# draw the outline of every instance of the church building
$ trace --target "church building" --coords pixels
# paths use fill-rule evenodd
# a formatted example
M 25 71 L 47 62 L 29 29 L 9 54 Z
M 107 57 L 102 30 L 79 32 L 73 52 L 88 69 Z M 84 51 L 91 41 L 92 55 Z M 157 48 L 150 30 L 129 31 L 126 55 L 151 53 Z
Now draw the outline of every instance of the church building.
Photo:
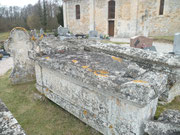
M 69 28 L 69 31 L 75 34 L 88 34 L 92 30 L 98 31 L 98 34 L 107 35 L 114 37 L 130 37 L 138 35 L 151 36 L 171 36 L 180 31 L 180 0 L 63 0 L 63 4 L 64 24 L 65 27 Z

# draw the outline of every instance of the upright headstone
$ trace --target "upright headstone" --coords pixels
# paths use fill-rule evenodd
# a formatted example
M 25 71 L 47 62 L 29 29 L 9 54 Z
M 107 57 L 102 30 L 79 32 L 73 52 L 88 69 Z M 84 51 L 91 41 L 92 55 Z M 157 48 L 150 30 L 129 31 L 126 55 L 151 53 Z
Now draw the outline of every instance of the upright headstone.
M 89 31 L 89 37 L 98 37 L 98 32 L 96 31 Z
M 41 37 L 44 33 L 44 31 L 42 27 L 40 30 L 40 35 Z
M 180 33 L 176 33 L 174 37 L 174 46 L 173 51 L 176 55 L 180 55 Z
M 58 35 L 61 36 L 67 36 L 68 32 L 69 32 L 68 28 L 65 28 L 60 25 L 58 28 Z
M 131 47 L 140 48 L 144 48 L 151 47 L 153 43 L 153 39 L 147 37 L 141 36 L 134 36 L 136 37 L 132 37 L 130 40 L 130 45 Z
M 28 56 L 28 51 L 32 49 L 33 49 L 33 43 L 30 39 L 30 37 L 28 33 L 24 28 L 18 27 L 19 28 L 15 28 L 10 32 L 10 36 L 7 41 L 6 39 L 5 46 L 6 51 L 10 53 L 13 58 L 13 62 L 14 64 L 12 72 L 10 76 L 10 79 L 13 84 L 18 84 L 33 81 L 35 80 L 35 76 L 34 63 Z
M 33 31 L 33 34 L 36 38 L 37 36 L 37 30 L 35 28 Z

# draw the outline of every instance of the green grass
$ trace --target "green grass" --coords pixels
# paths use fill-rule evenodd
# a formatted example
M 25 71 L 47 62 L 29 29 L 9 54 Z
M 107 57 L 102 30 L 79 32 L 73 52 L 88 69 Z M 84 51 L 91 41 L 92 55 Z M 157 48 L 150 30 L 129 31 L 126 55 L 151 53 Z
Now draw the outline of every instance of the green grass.
M 155 119 L 157 119 L 163 111 L 167 110 L 168 109 L 172 109 L 179 110 L 180 112 L 180 96 L 178 97 L 176 97 L 171 103 L 164 105 L 159 104 L 155 115 Z
M 4 41 L 8 38 L 9 34 L 9 32 L 3 32 L 5 33 L 0 33 L 0 41 Z
M 100 42 L 105 43 L 111 43 L 119 45 L 122 44 L 130 44 L 127 42 L 115 42 L 107 40 L 103 40 Z
M 152 37 L 154 41 L 164 42 L 173 43 L 174 40 L 174 36 L 155 36 L 153 37 Z
M 34 100 L 34 93 L 38 93 L 38 92 L 35 87 L 35 81 L 34 83 L 30 83 L 19 85 L 11 85 L 8 78 L 10 71 L 3 76 L 0 77 L 0 97 L 2 100 L 7 106 L 22 127 L 28 135 L 100 135 L 100 133 L 99 133 L 90 127 L 85 124 L 75 117 L 52 102 L 50 100 L 46 99 L 44 101 L 38 100 Z

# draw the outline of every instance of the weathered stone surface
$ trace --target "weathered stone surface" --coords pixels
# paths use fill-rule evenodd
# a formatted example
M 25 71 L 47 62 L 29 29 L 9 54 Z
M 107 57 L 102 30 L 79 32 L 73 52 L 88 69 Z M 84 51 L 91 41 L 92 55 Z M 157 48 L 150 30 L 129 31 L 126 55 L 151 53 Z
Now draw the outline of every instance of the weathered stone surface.
M 101 52 L 123 58 L 137 63 L 138 65 L 147 69 L 155 71 L 162 72 L 168 75 L 168 83 L 166 88 L 166 92 L 161 95 L 161 100 L 168 102 L 172 101 L 176 95 L 177 96 L 180 95 L 180 88 L 179 84 L 180 75 L 179 77 L 180 67 L 180 57 L 176 55 L 166 54 L 156 52 L 141 50 L 143 49 L 139 49 L 127 47 L 122 47 L 112 44 L 105 44 L 98 42 L 100 43 L 96 43 L 89 45 L 86 46 L 85 49 L 91 51 L 97 52 Z
M 94 87 L 98 87 L 103 89 L 111 93 L 114 93 L 124 99 L 127 99 L 139 105 L 145 105 L 160 94 L 162 94 L 167 83 L 167 75 L 159 73 L 149 72 L 144 69 L 140 67 L 135 63 L 123 59 L 108 55 L 89 52 L 77 52 L 79 53 L 71 52 L 66 52 L 62 54 L 57 54 L 54 56 L 48 56 L 46 55 L 40 58 L 35 59 L 41 64 L 44 64 L 50 68 L 53 68 L 54 70 L 58 70 L 75 78 L 79 78 L 82 82 L 93 86 Z M 129 95 L 126 93 L 132 93 Z M 74 66 L 73 60 L 75 64 Z M 128 87 L 131 86 L 132 88 Z
M 104 53 L 99 53 L 97 48 L 95 52 L 91 51 L 93 47 L 89 44 L 98 44 L 92 40 L 76 40 L 60 41 L 56 38 L 45 38 L 38 44 L 36 54 L 30 53 L 31 58 L 36 61 L 36 69 L 37 89 L 51 100 L 65 109 L 83 121 L 104 134 L 125 134 L 129 135 L 134 134 L 141 135 L 144 133 L 143 126 L 143 122 L 147 120 L 153 119 L 156 109 L 158 97 L 164 92 L 166 87 L 168 76 L 162 72 L 150 71 L 142 66 L 131 60 Z
M 58 29 L 58 35 L 61 36 L 67 36 L 68 32 L 69 32 L 68 28 L 65 28 L 61 26 L 59 26 Z
M 89 37 L 98 37 L 98 32 L 96 31 L 89 31 Z
M 25 29 L 21 28 L 16 28 L 12 30 L 8 39 L 5 43 L 5 47 L 6 51 L 10 53 L 13 58 L 14 65 L 13 68 L 10 78 L 12 83 L 15 84 L 23 83 L 26 82 L 33 81 L 35 80 L 35 76 L 34 63 L 33 61 L 29 59 L 28 55 L 28 51 L 32 49 L 33 49 L 33 43 L 30 39 L 30 37 L 28 33 Z
M 40 30 L 40 35 L 41 37 L 44 33 L 44 31 L 42 27 Z
M 134 36 L 136 37 L 131 37 L 130 40 L 130 46 L 133 47 L 138 48 L 142 48 L 151 47 L 153 43 L 153 39 L 147 37 L 141 36 Z
M 18 123 L 16 119 L 15 119 L 11 113 L 7 108 L 4 103 L 0 100 L 0 135 L 25 135 L 25 132 L 24 131 Z
M 176 110 L 167 110 L 161 114 L 157 121 L 153 121 L 147 122 L 145 127 L 145 132 L 146 132 L 150 135 L 179 135 L 180 133 L 180 112 Z
M 180 24 L 179 26 L 180 20 L 180 0 L 166 0 L 164 3 L 164 11 L 163 15 L 159 15 L 160 5 L 160 0 L 116 0 L 115 6 L 114 33 L 115 37 L 130 37 L 139 35 L 150 36 L 171 36 L 180 31 Z M 108 4 L 109 0 L 64 0 L 63 6 L 64 10 L 64 23 L 65 27 L 68 27 L 70 31 L 76 34 L 81 33 L 87 34 L 91 30 L 96 30 L 104 35 L 108 35 Z M 75 6 L 80 4 L 80 19 L 76 19 L 76 15 Z
M 176 55 L 180 55 L 180 33 L 176 33 L 174 37 L 174 46 L 173 51 Z

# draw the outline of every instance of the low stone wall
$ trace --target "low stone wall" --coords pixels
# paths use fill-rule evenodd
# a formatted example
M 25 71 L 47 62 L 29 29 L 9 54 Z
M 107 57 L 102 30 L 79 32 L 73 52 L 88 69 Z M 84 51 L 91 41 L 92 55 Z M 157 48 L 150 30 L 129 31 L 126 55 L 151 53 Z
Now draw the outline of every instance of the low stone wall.
M 11 113 L 7 108 L 3 102 L 2 102 L 0 98 L 0 134 L 3 135 L 26 135 L 24 131 L 18 123 L 16 119 L 15 119 Z

